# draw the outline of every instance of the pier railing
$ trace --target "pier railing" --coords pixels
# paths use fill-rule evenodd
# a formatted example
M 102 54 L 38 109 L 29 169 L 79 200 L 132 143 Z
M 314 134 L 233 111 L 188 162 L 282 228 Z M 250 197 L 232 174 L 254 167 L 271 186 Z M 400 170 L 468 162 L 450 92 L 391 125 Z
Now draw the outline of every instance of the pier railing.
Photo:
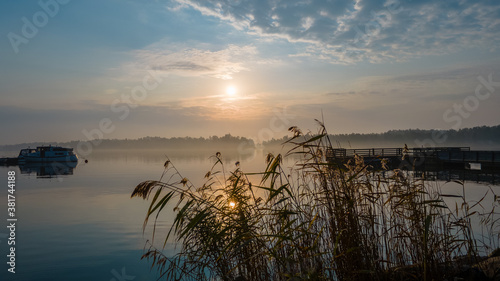
M 356 155 L 361 156 L 365 158 L 375 158 L 382 157 L 380 158 L 403 157 L 403 155 L 418 157 L 425 156 L 431 156 L 444 152 L 448 153 L 457 152 L 461 153 L 462 152 L 470 151 L 470 147 L 435 147 L 431 148 L 407 148 L 409 149 L 401 148 L 380 148 L 358 149 L 331 149 L 327 150 L 327 158 L 338 159 L 347 158 L 351 158 Z
M 328 161 L 345 161 L 352 158 L 356 155 L 363 157 L 366 161 L 375 158 L 380 159 L 384 158 L 391 159 L 425 159 L 426 162 L 431 161 L 439 163 L 479 163 L 500 166 L 500 151 L 473 151 L 468 147 L 433 147 L 431 148 L 380 148 L 358 149 L 328 149 L 326 152 L 326 157 Z
M 327 150 L 327 158 L 351 158 L 356 155 L 361 156 L 366 158 L 369 157 L 393 157 L 403 155 L 403 148 L 372 148 L 368 149 L 335 149 Z

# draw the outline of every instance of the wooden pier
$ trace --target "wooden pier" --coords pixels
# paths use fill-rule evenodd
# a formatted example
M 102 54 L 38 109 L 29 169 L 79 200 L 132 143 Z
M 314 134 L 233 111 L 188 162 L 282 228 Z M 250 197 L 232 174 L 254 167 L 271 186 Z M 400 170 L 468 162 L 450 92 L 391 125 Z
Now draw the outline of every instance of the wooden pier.
M 17 165 L 18 163 L 18 158 L 16 157 L 6 157 L 4 158 L 0 158 L 0 166 L 10 166 Z
M 355 157 L 356 155 L 362 157 L 366 163 L 377 165 L 383 158 L 389 163 L 391 168 L 400 168 L 404 166 L 406 168 L 430 166 L 438 168 L 447 167 L 451 167 L 474 170 L 491 169 L 500 169 L 500 151 L 494 151 L 472 150 L 468 147 L 435 147 L 431 148 L 380 148 L 358 149 L 329 149 L 326 154 L 327 160 L 331 163 L 344 163 Z

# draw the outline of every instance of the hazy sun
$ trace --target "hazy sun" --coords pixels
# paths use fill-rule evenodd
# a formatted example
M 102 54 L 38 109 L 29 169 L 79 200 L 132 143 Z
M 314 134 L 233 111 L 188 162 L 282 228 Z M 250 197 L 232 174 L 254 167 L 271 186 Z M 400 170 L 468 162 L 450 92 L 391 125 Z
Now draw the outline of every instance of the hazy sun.
M 237 93 L 237 89 L 233 86 L 229 86 L 226 88 L 226 92 L 227 96 L 232 97 L 234 97 Z

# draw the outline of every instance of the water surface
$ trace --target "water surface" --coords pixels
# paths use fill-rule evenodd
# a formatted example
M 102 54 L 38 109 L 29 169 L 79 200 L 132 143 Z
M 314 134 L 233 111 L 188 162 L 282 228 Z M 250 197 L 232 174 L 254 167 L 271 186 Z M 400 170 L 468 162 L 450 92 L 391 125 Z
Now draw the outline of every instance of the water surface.
M 159 179 L 166 159 L 165 152 L 151 151 L 134 152 L 130 151 L 102 152 L 96 151 L 88 157 L 89 163 L 81 162 L 69 173 L 43 177 L 35 168 L 28 173 L 21 173 L 20 167 L 0 167 L 0 183 L 4 186 L 0 195 L 0 202 L 7 202 L 7 171 L 16 171 L 16 213 L 18 220 L 16 224 L 16 274 L 8 273 L 6 264 L 8 251 L 7 239 L 7 207 L 5 203 L 1 203 L 0 218 L 2 226 L 0 230 L 0 249 L 2 265 L 0 280 L 108 280 L 112 281 L 125 280 L 156 280 L 157 274 L 155 270 L 151 271 L 148 262 L 140 259 L 146 240 L 150 237 L 151 229 L 147 229 L 144 235 L 142 227 L 148 203 L 138 198 L 131 199 L 130 195 L 135 186 L 144 180 Z M 203 177 L 213 164 L 212 151 L 171 153 L 170 159 L 181 173 L 196 185 L 203 183 Z M 239 161 L 242 169 L 248 172 L 260 171 L 266 167 L 264 162 L 266 151 L 259 151 L 252 155 L 223 154 L 226 166 L 229 170 L 234 169 L 235 162 Z M 496 194 L 500 194 L 499 188 L 488 183 L 467 182 L 466 189 L 468 200 L 479 200 L 485 191 L 492 189 Z M 172 212 L 164 212 L 164 216 L 160 218 L 158 227 L 161 231 L 167 228 L 172 220 Z M 446 193 L 458 194 L 462 193 L 462 187 L 454 183 L 449 183 L 442 186 Z M 495 204 L 493 196 L 489 196 L 484 204 L 488 206 Z M 164 253 L 171 253 L 176 250 L 170 243 Z

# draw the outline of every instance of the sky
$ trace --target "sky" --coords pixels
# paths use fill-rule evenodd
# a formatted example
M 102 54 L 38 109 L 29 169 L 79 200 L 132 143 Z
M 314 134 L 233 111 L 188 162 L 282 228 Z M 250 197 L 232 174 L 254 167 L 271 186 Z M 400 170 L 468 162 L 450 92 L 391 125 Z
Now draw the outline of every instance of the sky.
M 347 0 L 226 0 L 52 0 L 24 1 L 6 0 L 0 3 L 0 145 L 38 141 L 62 141 L 107 138 L 137 138 L 147 136 L 174 137 L 195 137 L 230 134 L 252 138 L 258 142 L 286 135 L 289 126 L 298 126 L 304 131 L 317 131 L 316 119 L 323 120 L 330 133 L 366 133 L 400 129 L 455 129 L 500 124 L 500 1 Z

